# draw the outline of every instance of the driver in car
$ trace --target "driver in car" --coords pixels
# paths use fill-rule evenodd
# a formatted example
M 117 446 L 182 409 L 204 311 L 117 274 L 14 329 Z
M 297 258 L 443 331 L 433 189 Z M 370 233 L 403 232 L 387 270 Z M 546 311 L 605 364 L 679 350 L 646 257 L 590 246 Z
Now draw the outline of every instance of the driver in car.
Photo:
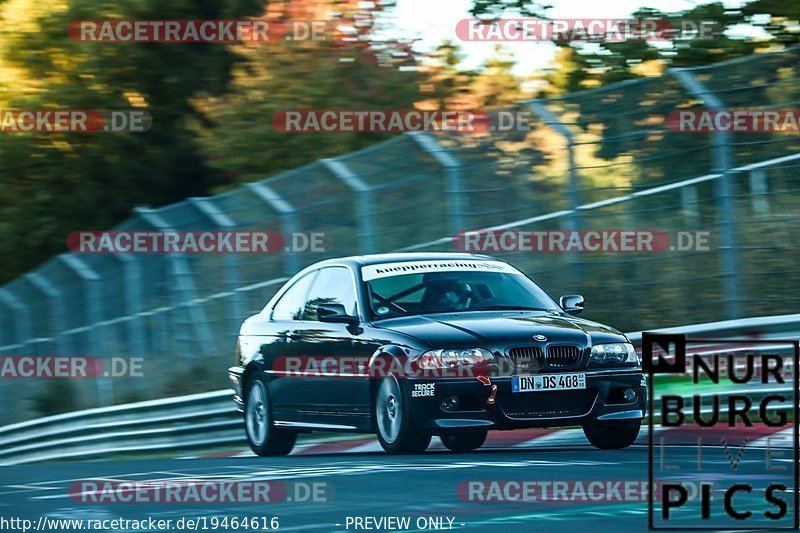
M 472 305 L 476 294 L 468 283 L 462 283 L 453 279 L 437 279 L 427 283 L 426 291 L 422 301 L 424 308 L 434 311 L 461 310 L 469 309 Z

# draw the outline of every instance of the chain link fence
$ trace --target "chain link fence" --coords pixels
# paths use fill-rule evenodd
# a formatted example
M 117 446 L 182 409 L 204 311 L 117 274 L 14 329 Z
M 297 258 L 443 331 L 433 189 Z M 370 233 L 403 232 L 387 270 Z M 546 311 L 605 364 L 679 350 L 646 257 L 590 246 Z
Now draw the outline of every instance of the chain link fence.
M 663 230 L 671 233 L 710 231 L 710 250 L 653 253 L 497 253 L 525 271 L 553 295 L 578 292 L 588 297 L 586 316 L 631 331 L 673 325 L 797 311 L 800 298 L 793 289 L 800 281 L 798 245 L 800 138 L 796 133 L 685 133 L 668 129 L 666 118 L 674 109 L 796 109 L 800 98 L 800 47 L 703 67 L 669 70 L 659 77 L 642 78 L 551 99 L 524 102 L 506 111 L 531 113 L 530 128 L 486 134 L 420 133 L 403 135 L 341 157 L 322 161 L 208 198 L 193 198 L 161 208 L 139 208 L 116 230 L 268 230 L 281 232 L 288 240 L 295 233 L 325 233 L 325 252 L 312 253 L 185 255 L 62 254 L 0 289 L 0 355 L 78 355 L 144 357 L 147 380 L 95 379 L 58 389 L 80 408 L 219 387 L 232 356 L 238 326 L 245 317 L 260 310 L 285 279 L 300 268 L 327 257 L 394 251 L 453 251 L 451 236 L 461 231 L 488 228 L 530 230 Z M 59 409 L 60 397 L 34 379 L 1 381 L 3 413 L 11 419 Z

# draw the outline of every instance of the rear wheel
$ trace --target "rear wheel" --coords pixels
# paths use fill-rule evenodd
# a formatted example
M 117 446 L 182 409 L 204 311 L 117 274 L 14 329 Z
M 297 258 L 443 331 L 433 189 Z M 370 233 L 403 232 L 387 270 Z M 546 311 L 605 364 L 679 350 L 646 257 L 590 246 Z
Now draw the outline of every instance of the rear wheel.
M 391 375 L 384 378 L 379 382 L 373 407 L 373 416 L 379 442 L 386 452 L 392 454 L 420 453 L 427 449 L 431 439 L 431 433 L 415 427 L 412 420 L 409 402 L 396 377 Z
M 619 449 L 626 448 L 633 444 L 637 438 L 641 427 L 641 420 L 598 421 L 586 424 L 583 428 L 585 434 L 590 443 L 594 446 L 600 449 Z
M 484 429 L 474 429 L 470 428 L 451 432 L 443 435 L 440 437 L 443 444 L 446 448 L 454 452 L 466 452 L 474 450 L 481 447 L 484 443 L 487 437 L 488 432 Z
M 245 402 L 245 428 L 250 447 L 258 456 L 272 456 L 287 455 L 293 448 L 296 438 L 296 432 L 276 428 L 273 423 L 266 384 L 257 376 L 249 381 Z

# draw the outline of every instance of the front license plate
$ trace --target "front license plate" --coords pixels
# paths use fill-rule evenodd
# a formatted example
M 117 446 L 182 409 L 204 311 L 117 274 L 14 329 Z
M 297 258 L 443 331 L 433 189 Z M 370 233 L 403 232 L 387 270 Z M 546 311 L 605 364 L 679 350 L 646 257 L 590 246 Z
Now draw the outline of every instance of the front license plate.
M 512 376 L 512 392 L 516 393 L 523 392 L 553 391 L 586 389 L 586 382 L 585 373 L 569 373 L 565 374 L 539 375 Z

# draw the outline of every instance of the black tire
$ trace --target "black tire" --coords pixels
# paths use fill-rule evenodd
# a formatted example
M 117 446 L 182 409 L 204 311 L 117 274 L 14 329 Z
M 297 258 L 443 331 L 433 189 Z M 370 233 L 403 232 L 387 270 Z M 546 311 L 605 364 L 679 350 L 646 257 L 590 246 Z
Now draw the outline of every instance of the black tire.
M 373 421 L 379 442 L 385 451 L 390 454 L 415 454 L 424 452 L 430 443 L 432 436 L 431 432 L 419 430 L 413 423 L 409 399 L 395 376 L 390 375 L 379 381 L 376 388 L 373 404 Z
M 280 428 L 274 427 L 267 387 L 262 378 L 254 377 L 247 382 L 247 391 L 245 396 L 244 415 L 245 432 L 251 449 L 259 456 L 279 456 L 289 454 L 294 446 L 297 434 L 296 432 Z
M 640 431 L 641 425 L 641 420 L 620 420 L 618 421 L 596 421 L 588 424 L 583 427 L 584 433 L 591 444 L 597 448 L 607 450 L 627 448 L 635 442 Z
M 484 443 L 487 437 L 488 431 L 484 429 L 464 429 L 441 435 L 441 441 L 446 448 L 454 452 L 460 453 L 472 451 L 481 447 Z

